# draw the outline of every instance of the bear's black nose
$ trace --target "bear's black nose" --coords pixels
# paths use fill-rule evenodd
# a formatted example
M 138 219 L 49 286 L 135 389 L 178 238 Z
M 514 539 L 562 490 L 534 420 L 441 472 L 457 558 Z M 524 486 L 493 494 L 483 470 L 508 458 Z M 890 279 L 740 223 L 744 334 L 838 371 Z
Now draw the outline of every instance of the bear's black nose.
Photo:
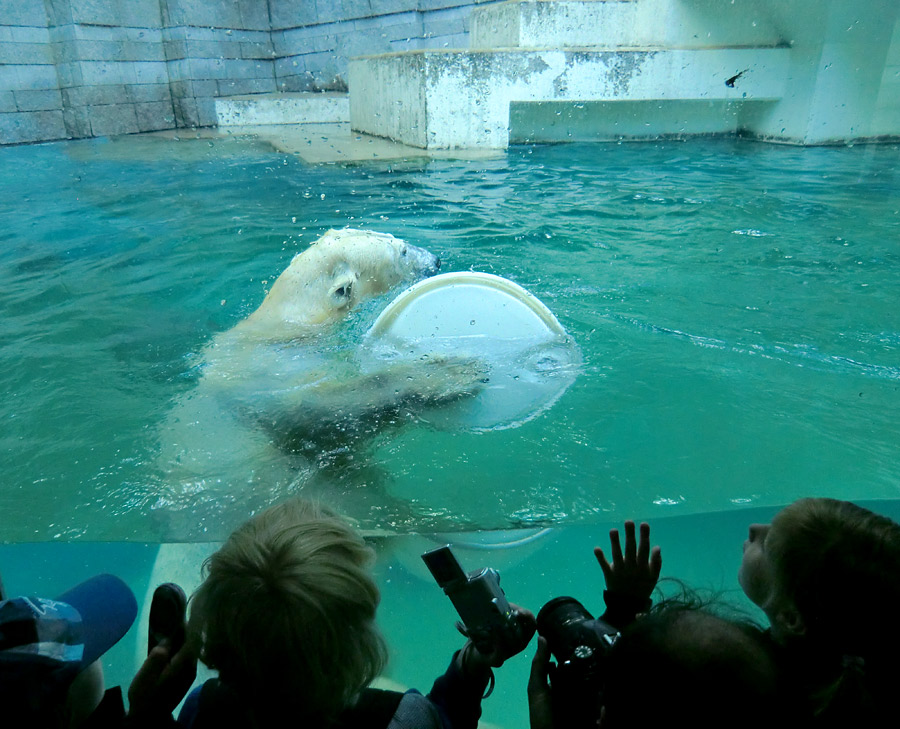
M 436 269 L 440 269 L 441 265 L 441 260 L 440 258 L 436 258 L 435 263 L 435 265 L 434 263 Z

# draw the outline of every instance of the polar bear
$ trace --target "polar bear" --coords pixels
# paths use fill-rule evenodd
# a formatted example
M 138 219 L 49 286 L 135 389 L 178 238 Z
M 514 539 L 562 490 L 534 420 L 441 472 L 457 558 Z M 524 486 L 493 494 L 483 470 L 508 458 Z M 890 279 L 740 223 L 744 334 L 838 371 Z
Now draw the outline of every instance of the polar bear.
M 441 263 L 434 254 L 387 234 L 349 229 L 331 230 L 296 256 L 274 283 L 258 309 L 230 329 L 215 336 L 202 352 L 201 374 L 195 388 L 178 399 L 161 427 L 159 461 L 164 487 L 155 508 L 162 515 L 167 539 L 223 538 L 252 512 L 316 483 L 321 488 L 320 472 L 363 468 L 365 443 L 390 423 L 403 422 L 403 415 L 477 393 L 485 374 L 477 361 L 431 356 L 410 362 L 385 362 L 381 368 L 363 370 L 354 350 L 335 346 L 333 334 L 357 306 L 404 283 L 435 274 Z
M 295 256 L 287 268 L 276 280 L 261 305 L 248 317 L 233 328 L 230 333 L 239 338 L 273 341 L 287 341 L 319 333 L 323 328 L 341 321 L 359 303 L 387 291 L 400 283 L 437 274 L 441 260 L 425 249 L 413 246 L 388 234 L 347 228 L 340 230 L 330 230 L 306 250 Z

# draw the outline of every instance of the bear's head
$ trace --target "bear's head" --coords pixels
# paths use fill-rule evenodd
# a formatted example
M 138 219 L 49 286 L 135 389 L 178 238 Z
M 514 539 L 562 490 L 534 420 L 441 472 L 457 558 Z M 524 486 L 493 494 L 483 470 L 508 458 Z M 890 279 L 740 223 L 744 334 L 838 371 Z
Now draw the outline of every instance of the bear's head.
M 288 267 L 276 280 L 259 308 L 245 320 L 244 324 L 265 328 L 277 327 L 276 333 L 291 337 L 303 333 L 304 328 L 316 329 L 341 320 L 360 302 L 384 293 L 398 284 L 437 274 L 441 261 L 430 252 L 387 234 L 347 228 L 340 230 L 330 230 L 307 249 L 294 257 Z M 286 325 L 291 331 L 282 331 Z

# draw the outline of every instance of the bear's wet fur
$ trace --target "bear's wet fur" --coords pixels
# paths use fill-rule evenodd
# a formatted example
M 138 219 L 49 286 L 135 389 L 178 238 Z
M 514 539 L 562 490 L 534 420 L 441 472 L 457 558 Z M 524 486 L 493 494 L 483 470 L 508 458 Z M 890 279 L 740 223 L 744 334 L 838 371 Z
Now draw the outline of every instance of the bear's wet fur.
M 485 376 L 482 364 L 469 358 L 426 357 L 416 360 L 386 362 L 381 369 L 363 371 L 353 353 L 337 352 L 325 346 L 327 335 L 341 325 L 357 306 L 396 287 L 436 273 L 441 261 L 433 254 L 387 234 L 349 229 L 331 230 L 293 259 L 252 314 L 225 332 L 218 333 L 203 350 L 201 374 L 195 388 L 177 399 L 160 431 L 161 494 L 156 507 L 165 540 L 223 537 L 251 514 L 294 493 L 317 496 L 343 509 L 342 497 L 352 493 L 359 503 L 344 511 L 377 508 L 386 474 L 369 461 L 366 446 L 387 427 L 404 422 L 424 408 L 477 394 Z

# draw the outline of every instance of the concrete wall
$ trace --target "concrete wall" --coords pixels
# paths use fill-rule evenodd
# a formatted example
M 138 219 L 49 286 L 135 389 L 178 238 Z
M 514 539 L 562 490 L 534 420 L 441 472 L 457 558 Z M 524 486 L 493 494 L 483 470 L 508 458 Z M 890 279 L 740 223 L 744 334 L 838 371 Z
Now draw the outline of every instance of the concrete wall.
M 873 115 L 871 132 L 876 135 L 895 135 L 900 128 L 900 18 L 895 25 L 886 59 L 881 81 L 880 90 Z
M 219 96 L 276 91 L 345 90 L 347 61 L 352 56 L 410 49 L 464 47 L 468 46 L 468 18 L 474 7 L 494 0 L 185 0 L 0 0 L 0 144 L 106 135 L 215 124 L 214 99 Z
M 759 137 L 777 140 L 797 141 L 808 144 L 841 143 L 849 139 L 865 139 L 900 135 L 900 4 L 895 0 L 860 0 L 850 3 L 839 0 L 793 0 L 789 3 L 767 0 L 771 21 L 790 44 L 792 63 L 787 76 L 787 88 L 783 101 L 747 125 Z
M 274 72 L 274 55 L 269 26 L 269 14 L 266 0 L 236 0 L 228 3 L 203 0 L 160 0 L 163 25 L 162 36 L 176 125 L 180 127 L 215 125 L 216 121 L 214 103 L 216 97 L 240 94 L 273 92 L 277 89 Z
M 220 96 L 275 91 L 346 90 L 348 58 L 408 50 L 443 50 L 469 47 L 469 21 L 474 10 L 491 10 L 481 28 L 474 27 L 473 43 L 495 45 L 498 38 L 509 36 L 502 45 L 530 45 L 528 25 L 516 19 L 516 37 L 502 22 L 510 22 L 511 8 L 493 0 L 0 0 L 0 144 L 113 134 L 215 124 L 214 99 Z M 785 99 L 777 105 L 750 109 L 743 125 L 763 137 L 813 142 L 900 134 L 900 4 L 895 0 L 634 0 L 610 3 L 609 12 L 631 10 L 627 37 L 606 38 L 605 43 L 681 48 L 754 45 L 790 47 L 792 60 Z M 554 38 L 543 24 L 551 4 L 538 3 L 533 10 L 534 43 L 589 45 L 594 34 L 613 30 L 581 18 L 585 10 L 573 2 L 564 33 Z
M 0 97 L 0 141 L 7 142 L 27 141 L 44 138 L 58 138 L 66 136 L 61 92 L 56 69 L 47 15 L 43 0 L 0 0 Z
M 269 0 L 273 44 L 276 58 L 275 71 L 279 89 L 286 91 L 301 91 L 313 88 L 328 90 L 345 90 L 348 59 L 356 56 L 398 51 L 432 48 L 468 48 L 468 20 L 473 7 L 484 2 L 464 2 L 460 0 L 304 0 Z

